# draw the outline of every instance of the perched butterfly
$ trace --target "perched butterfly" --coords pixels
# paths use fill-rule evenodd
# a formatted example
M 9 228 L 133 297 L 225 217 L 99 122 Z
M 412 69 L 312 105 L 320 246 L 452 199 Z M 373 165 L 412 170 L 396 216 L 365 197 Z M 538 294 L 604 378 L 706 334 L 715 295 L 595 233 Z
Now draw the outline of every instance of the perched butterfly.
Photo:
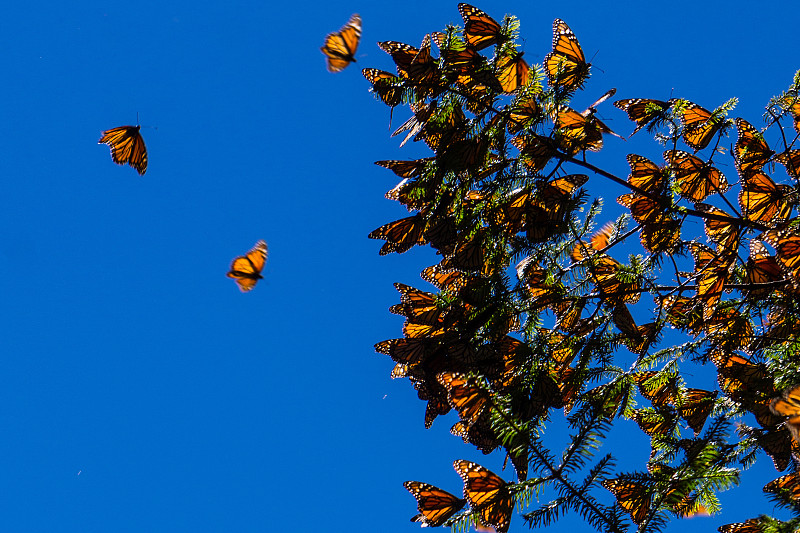
M 361 34 L 361 17 L 357 14 L 353 14 L 348 21 L 338 32 L 334 32 L 327 35 L 321 50 L 326 56 L 327 66 L 328 71 L 333 72 L 340 72 L 352 62 L 356 62 L 355 54 Z
M 653 99 L 638 99 L 626 99 L 615 101 L 614 104 L 617 108 L 624 110 L 628 115 L 629 119 L 634 121 L 637 125 L 631 136 L 644 127 L 652 122 L 661 120 L 665 112 L 671 107 L 672 103 Z
M 268 253 L 267 245 L 264 240 L 259 240 L 251 250 L 246 255 L 235 258 L 232 263 L 227 276 L 234 279 L 242 292 L 247 292 L 253 289 L 259 279 L 263 279 L 261 272 L 264 266 Z
M 527 86 L 530 81 L 530 70 L 528 64 L 523 58 L 523 53 L 519 53 L 515 51 L 511 51 L 497 60 L 497 77 L 502 87 L 504 93 L 513 93 L 520 88 Z
M 575 35 L 565 22 L 556 18 L 553 25 L 553 50 L 545 58 L 545 66 L 550 84 L 570 91 L 581 87 L 589 74 L 589 65 L 585 61 L 583 52 Z
M 742 208 L 744 217 L 748 220 L 769 224 L 783 221 L 790 217 L 792 208 L 791 204 L 787 201 L 787 197 L 791 191 L 791 187 L 781 184 L 777 184 L 767 175 L 761 172 L 755 171 L 742 176 L 742 187 L 739 194 L 739 203 Z
M 776 250 L 776 259 L 786 273 L 796 278 L 800 277 L 800 234 L 794 233 L 787 230 L 769 230 L 764 235 L 764 240 Z
M 773 399 L 770 405 L 770 410 L 776 415 L 789 417 L 785 423 L 795 441 L 800 441 L 800 384 L 784 392 L 782 397 Z
M 620 507 L 629 513 L 633 522 L 640 525 L 647 517 L 651 503 L 651 495 L 648 491 L 645 483 L 638 482 L 620 479 L 608 479 L 602 482 L 603 486 L 614 494 Z
M 699 433 L 712 410 L 714 406 L 714 400 L 717 395 L 717 391 L 710 391 L 690 388 L 687 389 L 677 409 L 679 416 L 686 421 L 689 426 L 695 433 Z
M 690 102 L 682 111 L 681 120 L 684 127 L 683 134 L 684 142 L 696 151 L 704 149 L 709 143 L 717 131 L 722 127 L 723 123 L 721 119 L 714 117 L 712 113 L 698 105 Z
M 464 494 L 470 505 L 477 514 L 478 521 L 484 525 L 493 527 L 497 533 L 507 533 L 513 509 L 513 498 L 505 481 L 497 475 L 480 465 L 466 460 L 455 460 L 454 467 L 465 483 Z
M 763 533 L 766 529 L 766 524 L 762 523 L 760 519 L 749 519 L 744 522 L 734 523 L 723 525 L 718 528 L 719 533 Z
M 709 320 L 713 314 L 721 298 L 722 292 L 729 273 L 729 269 L 736 254 L 730 254 L 724 257 L 717 254 L 709 248 L 699 243 L 692 242 L 690 247 L 695 261 L 695 272 L 697 276 L 697 298 L 703 301 L 703 320 Z
M 461 3 L 457 6 L 465 24 L 464 29 L 464 35 L 468 44 L 476 50 L 480 50 L 497 43 L 505 41 L 505 37 L 501 31 L 501 27 L 494 19 L 484 12 L 477 8 L 465 3 Z
M 553 140 L 548 137 L 533 134 L 529 136 L 521 135 L 511 139 L 511 144 L 520 150 L 520 155 L 519 161 L 534 172 L 541 171 L 553 157 L 557 150 L 557 146 Z
M 786 167 L 786 170 L 789 175 L 796 178 L 800 173 L 800 150 L 788 150 L 774 157 L 776 162 L 777 161 Z
M 676 182 L 679 188 L 679 194 L 683 197 L 696 202 L 701 202 L 710 195 L 716 193 L 724 193 L 730 188 L 723 174 L 719 170 L 695 156 L 681 150 L 669 150 L 664 153 L 664 159 L 669 163 L 669 168 L 674 174 Z
M 695 209 L 707 215 L 704 220 L 706 234 L 711 241 L 717 243 L 720 254 L 734 253 L 738 246 L 739 234 L 737 220 L 730 216 L 723 210 L 709 204 L 701 203 L 696 203 Z
M 426 220 L 419 214 L 416 215 L 398 220 L 384 225 L 371 232 L 367 237 L 374 239 L 383 239 L 387 241 L 381 248 L 379 252 L 380 255 L 385 255 L 392 252 L 403 253 L 415 245 L 426 243 L 424 232 L 426 225 Z
M 402 101 L 404 89 L 402 85 L 402 80 L 396 76 L 388 72 L 372 68 L 366 68 L 361 71 L 363 75 L 372 85 L 372 92 L 376 94 L 387 105 L 393 107 L 399 105 Z
M 675 415 L 668 412 L 661 413 L 651 409 L 640 409 L 635 411 L 632 417 L 642 431 L 651 437 L 667 438 L 675 434 L 677 418 Z
M 745 120 L 737 117 L 736 122 L 738 138 L 734 146 L 733 153 L 734 158 L 738 172 L 742 176 L 748 175 L 753 172 L 760 172 L 762 168 L 770 159 L 775 152 L 769 148 L 761 133 Z
M 751 240 L 749 245 L 750 249 L 750 256 L 747 260 L 745 282 L 749 284 L 766 283 L 779 280 L 783 277 L 779 266 L 775 258 L 769 254 L 766 248 L 761 241 L 755 240 Z M 768 289 L 751 288 L 749 293 L 754 296 L 758 296 L 768 292 Z
M 631 168 L 631 173 L 628 178 L 628 183 L 640 190 L 648 193 L 659 194 L 663 192 L 666 182 L 664 169 L 660 167 L 645 157 L 634 154 L 630 154 L 626 157 Z
M 407 481 L 402 485 L 416 498 L 418 509 L 421 513 L 411 518 L 411 522 L 422 522 L 423 526 L 436 527 L 440 526 L 466 505 L 466 499 L 459 498 L 452 494 L 442 489 L 426 483 L 415 481 Z
M 126 163 L 135 168 L 140 175 L 144 175 L 146 171 L 148 161 L 146 148 L 142 137 L 139 132 L 140 126 L 122 126 L 103 131 L 98 144 L 108 144 L 111 148 L 111 155 L 114 162 L 121 165 Z
M 542 112 L 541 107 L 535 98 L 531 95 L 524 95 L 517 99 L 510 108 L 509 113 L 509 120 L 507 124 L 508 133 L 515 134 L 525 127 L 533 120 L 542 117 Z
M 603 145 L 602 130 L 597 121 L 593 120 L 593 116 L 585 116 L 570 108 L 563 108 L 558 113 L 555 119 L 555 126 L 561 135 L 560 146 L 568 155 L 573 155 L 580 151 L 590 150 L 591 151 L 600 151 Z
M 794 473 L 782 476 L 766 484 L 763 489 L 766 492 L 785 495 L 788 500 L 796 502 L 800 500 L 800 473 Z

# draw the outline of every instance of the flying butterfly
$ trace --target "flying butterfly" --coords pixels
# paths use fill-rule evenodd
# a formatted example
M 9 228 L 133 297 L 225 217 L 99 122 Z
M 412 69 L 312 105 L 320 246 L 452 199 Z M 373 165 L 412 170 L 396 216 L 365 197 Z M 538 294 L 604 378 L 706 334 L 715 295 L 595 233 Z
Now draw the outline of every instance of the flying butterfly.
M 264 240 L 259 240 L 252 249 L 243 256 L 236 257 L 233 261 L 227 276 L 235 280 L 241 292 L 247 292 L 253 289 L 259 279 L 263 279 L 261 272 L 267 259 L 268 253 L 267 245 Z
M 320 49 L 326 57 L 326 62 L 328 71 L 333 72 L 337 72 L 341 71 L 351 63 L 356 62 L 355 53 L 360 40 L 362 26 L 359 14 L 353 14 L 345 25 L 337 32 L 330 33 L 326 36 L 324 44 Z
M 672 103 L 653 99 L 645 99 L 637 98 L 635 99 L 626 99 L 615 101 L 614 106 L 626 112 L 630 120 L 634 121 L 637 125 L 631 136 L 641 129 L 649 124 L 662 118 L 664 113 L 671 107 Z
M 403 485 L 416 498 L 419 514 L 411 518 L 411 522 L 422 522 L 423 526 L 434 527 L 440 526 L 456 513 L 463 508 L 466 503 L 466 499 L 460 498 L 442 489 L 426 483 L 415 481 L 406 481 Z
M 553 51 L 546 56 L 544 62 L 550 84 L 571 91 L 581 87 L 589 74 L 589 66 L 586 62 L 582 49 L 575 35 L 566 23 L 559 19 L 555 19 L 553 26 Z
M 111 148 L 111 157 L 114 162 L 121 165 L 126 163 L 133 167 L 141 175 L 145 175 L 148 160 L 147 153 L 143 139 L 139 131 L 141 126 L 122 126 L 103 131 L 98 144 L 108 144 Z
M 466 460 L 455 460 L 454 467 L 465 483 L 464 494 L 470 505 L 477 514 L 478 521 L 484 525 L 493 527 L 497 533 L 507 533 L 513 509 L 513 498 L 505 481 L 494 473 L 482 466 Z

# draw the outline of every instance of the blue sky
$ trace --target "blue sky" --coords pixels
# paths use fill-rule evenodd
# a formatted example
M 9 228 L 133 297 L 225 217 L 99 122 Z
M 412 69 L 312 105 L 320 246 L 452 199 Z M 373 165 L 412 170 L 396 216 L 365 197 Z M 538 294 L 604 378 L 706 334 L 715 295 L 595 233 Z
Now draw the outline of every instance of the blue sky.
M 180 2 L 20 2 L 8 7 L 0 33 L 2 157 L 0 161 L 0 282 L 3 355 L 0 363 L 0 529 L 11 532 L 228 532 L 337 530 L 403 532 L 416 530 L 414 501 L 401 484 L 408 479 L 424 480 L 458 493 L 462 484 L 450 465 L 455 458 L 472 459 L 500 473 L 502 457 L 484 457 L 447 433 L 454 420 L 438 420 L 430 430 L 423 429 L 423 406 L 407 381 L 390 381 L 391 360 L 373 351 L 374 342 L 401 336 L 401 320 L 386 309 L 399 300 L 393 281 L 426 288 L 417 272 L 438 260 L 429 249 L 379 258 L 380 242 L 365 238 L 371 230 L 407 212 L 382 197 L 397 179 L 374 160 L 426 157 L 425 147 L 389 138 L 389 110 L 373 99 L 359 69 L 368 66 L 392 70 L 391 60 L 374 42 L 392 39 L 418 45 L 424 34 L 461 21 L 455 2 L 253 2 Z M 737 114 L 758 125 L 764 103 L 787 86 L 798 67 L 799 35 L 782 19 L 796 13 L 791 2 L 772 2 L 769 12 L 750 2 L 601 3 L 578 0 L 572 3 L 484 2 L 476 5 L 500 21 L 506 12 L 520 16 L 527 61 L 538 64 L 550 49 L 552 19 L 560 17 L 570 25 L 597 69 L 574 106 L 587 105 L 612 86 L 619 97 L 687 98 L 710 109 L 738 95 Z M 748 488 L 726 493 L 723 519 L 698 518 L 673 524 L 670 530 L 706 530 L 773 510 L 758 489 L 775 474 L 766 457 Z M 150 155 L 146 176 L 111 162 L 107 146 L 96 144 L 102 130 L 138 121 Z M 363 34 L 357 64 L 336 75 L 327 72 L 318 46 L 356 11 L 363 17 Z M 242 295 L 225 275 L 232 258 L 249 250 L 259 238 L 269 242 L 270 256 L 256 290 Z M 623 147 L 613 138 L 595 161 L 623 176 L 628 172 L 625 153 L 661 154 L 643 131 Z M 623 113 L 606 104 L 599 115 L 621 134 L 633 130 Z M 625 438 L 612 439 L 613 453 L 628 454 Z M 517 515 L 510 531 L 527 530 Z M 398 108 L 394 126 L 408 116 Z

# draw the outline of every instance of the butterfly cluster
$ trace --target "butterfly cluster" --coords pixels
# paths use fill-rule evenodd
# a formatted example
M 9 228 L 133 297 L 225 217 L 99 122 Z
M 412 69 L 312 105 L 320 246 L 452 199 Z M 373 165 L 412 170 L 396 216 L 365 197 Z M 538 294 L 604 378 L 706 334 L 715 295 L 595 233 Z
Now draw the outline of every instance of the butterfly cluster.
M 580 495 L 593 489 L 613 494 L 613 504 L 584 511 L 595 519 L 624 515 L 640 527 L 663 523 L 664 516 L 684 517 L 718 512 L 714 491 L 738 482 L 732 464 L 763 450 L 781 472 L 800 459 L 800 410 L 796 391 L 780 395 L 790 375 L 800 375 L 800 358 L 787 359 L 777 374 L 774 365 L 796 343 L 800 329 L 800 233 L 797 229 L 799 151 L 781 128 L 780 149 L 768 142 L 788 118 L 800 134 L 800 78 L 770 106 L 770 123 L 760 129 L 741 118 L 730 118 L 735 99 L 711 110 L 682 98 L 626 98 L 612 102 L 633 124 L 631 135 L 650 131 L 664 146 L 655 155 L 627 154 L 628 177 L 618 176 L 589 162 L 589 157 L 623 138 L 607 125 L 612 88 L 587 107 L 572 104 L 589 90 L 591 67 L 573 30 L 561 19 L 554 20 L 552 49 L 536 60 L 518 45 L 519 21 L 511 15 L 499 22 L 473 5 L 458 4 L 464 27 L 429 32 L 417 46 L 394 41 L 379 42 L 395 69 L 363 69 L 375 97 L 391 109 L 407 104 L 410 116 L 393 135 L 405 134 L 401 144 L 423 141 L 432 155 L 419 159 L 377 161 L 402 180 L 385 194 L 408 209 L 409 215 L 378 227 L 368 237 L 382 241 L 379 254 L 404 253 L 416 246 L 431 246 L 440 260 L 420 273 L 435 291 L 396 282 L 401 301 L 389 310 L 403 317 L 403 337 L 377 342 L 375 349 L 395 361 L 391 377 L 408 379 L 425 405 L 424 427 L 452 411 L 458 419 L 449 431 L 487 455 L 500 449 L 514 466 L 517 482 L 507 482 L 477 464 L 455 463 L 466 485 L 463 499 L 424 482 L 405 483 L 417 500 L 422 524 L 434 526 L 458 523 L 466 514 L 497 531 L 506 531 L 516 496 L 538 483 L 554 484 L 564 499 L 551 502 L 553 508 L 581 508 Z M 651 455 L 644 470 L 613 475 L 602 461 L 579 492 L 545 449 L 541 436 L 550 419 L 561 409 L 574 430 L 572 447 L 563 452 L 568 464 L 604 430 L 616 418 L 630 419 L 651 441 Z M 623 215 L 603 222 L 601 201 L 588 201 L 591 190 L 614 190 Z M 704 363 L 716 373 L 718 387 L 699 384 L 685 366 Z M 546 506 L 524 517 L 544 525 L 556 513 Z M 756 426 L 737 421 L 735 437 L 730 431 L 732 419 L 747 413 Z M 685 339 L 673 347 L 663 341 L 666 329 Z M 775 175 L 776 163 L 789 179 Z

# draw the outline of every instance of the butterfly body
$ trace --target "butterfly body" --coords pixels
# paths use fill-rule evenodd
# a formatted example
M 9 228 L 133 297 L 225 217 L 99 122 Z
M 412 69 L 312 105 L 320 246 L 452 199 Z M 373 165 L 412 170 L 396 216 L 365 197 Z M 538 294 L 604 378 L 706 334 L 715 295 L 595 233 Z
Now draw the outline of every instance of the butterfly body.
M 320 49 L 326 57 L 326 63 L 328 71 L 333 72 L 338 72 L 344 69 L 351 63 L 356 61 L 355 54 L 361 35 L 361 17 L 357 14 L 353 14 L 345 25 L 337 32 L 330 33 L 326 36 L 324 44 Z
M 246 255 L 235 258 L 232 263 L 227 276 L 234 279 L 242 292 L 248 292 L 254 288 L 258 280 L 263 279 L 261 273 L 269 252 L 265 241 L 259 240 L 256 244 Z
M 98 144 L 108 144 L 111 148 L 111 155 L 114 162 L 121 165 L 126 163 L 133 167 L 141 175 L 145 174 L 147 167 L 147 153 L 143 139 L 139 132 L 140 126 L 122 126 L 103 131 Z

